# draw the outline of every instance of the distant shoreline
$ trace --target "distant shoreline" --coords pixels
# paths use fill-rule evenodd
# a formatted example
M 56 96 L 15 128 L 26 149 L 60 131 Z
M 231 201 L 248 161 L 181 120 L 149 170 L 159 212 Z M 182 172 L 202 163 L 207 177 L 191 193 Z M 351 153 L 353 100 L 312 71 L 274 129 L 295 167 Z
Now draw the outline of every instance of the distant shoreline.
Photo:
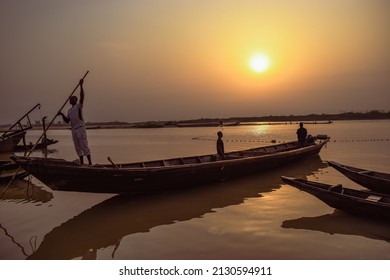
M 206 118 L 175 121 L 155 121 L 137 122 L 133 123 L 116 121 L 110 122 L 90 122 L 86 123 L 88 129 L 111 129 L 150 128 L 181 127 L 208 127 L 254 125 L 267 124 L 271 125 L 284 124 L 294 124 L 301 122 L 308 124 L 330 124 L 336 121 L 353 120 L 383 120 L 390 119 L 390 112 L 376 111 L 370 111 L 365 113 L 359 113 L 351 112 L 336 114 L 319 114 L 301 115 L 279 116 L 245 117 L 215 118 Z M 69 124 L 55 123 L 49 129 L 70 129 Z M 11 125 L 0 125 L 0 131 L 5 131 Z M 32 129 L 42 129 L 41 124 L 35 124 Z
M 206 118 L 175 121 L 150 121 L 133 123 L 121 122 L 93 122 L 87 123 L 87 127 L 92 128 L 91 127 L 108 129 L 109 128 L 152 128 L 175 127 L 207 127 L 230 126 L 261 124 L 270 124 L 274 125 L 279 124 L 296 124 L 300 122 L 303 122 L 307 124 L 330 124 L 336 121 L 347 120 L 381 120 L 390 119 L 390 112 L 384 112 L 375 110 L 364 113 L 359 113 L 351 112 L 336 114 L 317 114 L 301 115 L 279 116 L 244 117 L 216 118 Z

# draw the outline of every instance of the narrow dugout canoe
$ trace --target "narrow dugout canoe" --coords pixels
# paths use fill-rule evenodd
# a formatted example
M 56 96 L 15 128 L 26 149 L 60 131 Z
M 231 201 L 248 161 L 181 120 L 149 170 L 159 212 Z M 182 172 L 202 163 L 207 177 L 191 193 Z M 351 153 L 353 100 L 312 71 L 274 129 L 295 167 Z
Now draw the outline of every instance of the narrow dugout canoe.
M 390 215 L 390 197 L 389 195 L 366 191 L 362 191 L 344 187 L 340 184 L 332 185 L 300 179 L 282 176 L 282 181 L 288 184 L 313 195 L 331 207 L 350 213 L 362 216 L 370 217 L 376 219 L 380 218 L 389 221 Z
M 350 166 L 345 165 L 332 161 L 328 161 L 329 166 L 334 168 L 341 173 L 353 181 L 360 185 L 373 191 L 383 193 L 390 194 L 390 174 L 386 173 L 368 170 Z
M 54 190 L 109 193 L 146 193 L 157 192 L 177 188 L 186 188 L 197 185 L 221 181 L 251 173 L 258 172 L 273 168 L 317 155 L 325 144 L 329 141 L 329 137 L 315 138 L 310 144 L 300 147 L 296 141 L 239 151 L 227 153 L 224 160 L 219 159 L 216 155 L 207 155 L 141 162 L 132 163 L 83 166 L 62 159 L 40 158 L 31 158 L 14 156 L 10 157 L 24 169 Z

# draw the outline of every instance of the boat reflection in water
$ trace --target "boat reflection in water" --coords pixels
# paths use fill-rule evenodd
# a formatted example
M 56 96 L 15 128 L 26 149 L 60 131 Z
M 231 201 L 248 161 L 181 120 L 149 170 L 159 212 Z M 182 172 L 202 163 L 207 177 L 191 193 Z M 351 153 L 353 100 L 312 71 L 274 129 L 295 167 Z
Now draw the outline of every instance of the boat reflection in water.
M 51 201 L 53 198 L 53 193 L 48 191 L 43 187 L 37 185 L 30 181 L 26 179 L 13 179 L 9 186 L 5 185 L 0 186 L 0 201 L 10 201 L 13 203 L 30 203 L 35 205 L 39 205 Z M 3 219 L 0 223 L 0 237 L 5 237 L 13 243 L 20 251 L 24 256 L 28 257 L 30 252 L 36 249 L 37 240 L 37 236 L 33 235 L 29 237 L 29 247 L 26 249 L 23 240 L 18 239 L 13 235 L 12 230 L 8 231 L 7 227 L 2 223 Z
M 162 225 L 166 225 L 201 217 L 207 213 L 211 213 L 215 209 L 243 203 L 248 198 L 261 197 L 263 193 L 270 192 L 280 187 L 280 174 L 294 175 L 309 175 L 318 170 L 327 166 L 318 156 L 275 170 L 217 184 L 203 186 L 199 188 L 153 195 L 117 195 L 83 212 L 54 229 L 45 236 L 39 247 L 28 259 L 63 259 L 84 258 L 89 259 L 97 257 L 98 249 L 114 246 L 112 258 L 114 258 L 115 251 L 120 245 L 121 239 L 128 235 L 149 231 L 153 228 Z
M 35 184 L 27 179 L 19 180 L 21 179 L 14 179 L 9 186 L 5 185 L 0 185 L 0 200 L 10 200 L 23 202 L 42 203 L 46 203 L 53 199 L 53 193 L 48 191 L 43 187 Z
M 328 214 L 315 217 L 303 217 L 296 219 L 283 221 L 281 228 L 303 229 L 308 230 L 318 231 L 330 234 L 337 234 L 361 236 L 366 238 L 390 242 L 390 226 L 389 222 L 370 219 L 349 214 L 336 209 L 332 214 Z

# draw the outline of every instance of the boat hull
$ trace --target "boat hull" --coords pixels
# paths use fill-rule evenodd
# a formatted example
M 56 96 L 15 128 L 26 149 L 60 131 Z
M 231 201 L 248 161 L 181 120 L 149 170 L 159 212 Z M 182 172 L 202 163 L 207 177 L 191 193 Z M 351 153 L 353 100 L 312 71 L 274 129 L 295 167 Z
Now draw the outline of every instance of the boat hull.
M 236 177 L 273 168 L 317 155 L 327 140 L 320 143 L 300 148 L 285 143 L 286 150 L 278 151 L 282 144 L 271 146 L 271 150 L 275 149 L 275 152 L 270 152 L 266 154 L 255 156 L 236 156 L 239 152 L 228 154 L 226 160 L 218 160 L 214 155 L 210 155 L 187 158 L 194 161 L 198 158 L 199 162 L 180 164 L 171 164 L 180 159 L 170 159 L 161 161 L 171 163 L 166 166 L 150 166 L 153 162 L 122 164 L 117 167 L 104 165 L 82 166 L 62 160 L 38 158 L 10 157 L 24 169 L 54 190 L 110 193 L 145 193 L 158 192 L 170 189 L 184 188 L 209 183 L 224 181 Z M 138 165 L 146 167 L 133 167 Z M 245 152 L 253 152 L 252 149 Z M 211 160 L 205 162 L 206 158 Z
M 26 133 L 26 131 L 22 131 L 18 132 L 0 139 L 0 152 L 9 152 L 14 150 L 18 143 L 22 140 Z
M 299 179 L 281 176 L 282 181 L 288 184 L 313 195 L 331 207 L 353 214 L 378 219 L 383 219 L 389 221 L 390 217 L 390 196 L 388 195 L 372 192 L 355 190 L 349 188 L 345 188 L 340 185 L 335 186 Z
M 354 182 L 360 185 L 373 191 L 383 193 L 390 194 L 390 174 L 379 172 L 367 170 L 349 166 L 343 165 L 332 161 L 328 161 L 329 166 L 331 166 Z

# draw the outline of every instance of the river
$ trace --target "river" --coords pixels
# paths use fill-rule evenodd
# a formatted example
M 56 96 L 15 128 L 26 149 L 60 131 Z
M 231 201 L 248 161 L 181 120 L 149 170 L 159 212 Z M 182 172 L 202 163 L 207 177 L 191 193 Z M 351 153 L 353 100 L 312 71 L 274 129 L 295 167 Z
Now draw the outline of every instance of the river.
M 305 124 L 310 135 L 325 134 L 330 136 L 331 140 L 316 157 L 277 169 L 221 183 L 208 185 L 183 191 L 155 195 L 126 197 L 104 194 L 53 191 L 34 177 L 12 183 L 0 202 L 0 259 L 7 260 L 32 259 L 83 259 L 160 260 L 257 259 L 279 260 L 390 259 L 390 222 L 379 221 L 353 216 L 331 208 L 313 196 L 283 183 L 280 179 L 281 175 L 299 177 L 331 184 L 340 183 L 347 187 L 363 189 L 324 163 L 331 160 L 363 168 L 390 173 L 390 120 L 377 121 L 342 121 L 329 124 Z M 118 163 L 214 153 L 217 130 L 223 130 L 226 152 L 293 140 L 296 136 L 297 124 L 283 124 L 256 124 L 225 127 L 164 128 L 144 129 L 88 129 L 88 137 L 94 163 L 108 163 L 107 157 Z M 74 150 L 70 130 L 49 130 L 48 137 L 60 141 L 44 152 L 36 151 L 32 156 L 45 156 L 75 160 L 77 156 Z M 27 142 L 34 142 L 40 135 L 41 131 L 28 131 Z M 1 159 L 9 158 L 9 154 L 0 154 Z M 1 185 L 0 192 L 6 188 Z

